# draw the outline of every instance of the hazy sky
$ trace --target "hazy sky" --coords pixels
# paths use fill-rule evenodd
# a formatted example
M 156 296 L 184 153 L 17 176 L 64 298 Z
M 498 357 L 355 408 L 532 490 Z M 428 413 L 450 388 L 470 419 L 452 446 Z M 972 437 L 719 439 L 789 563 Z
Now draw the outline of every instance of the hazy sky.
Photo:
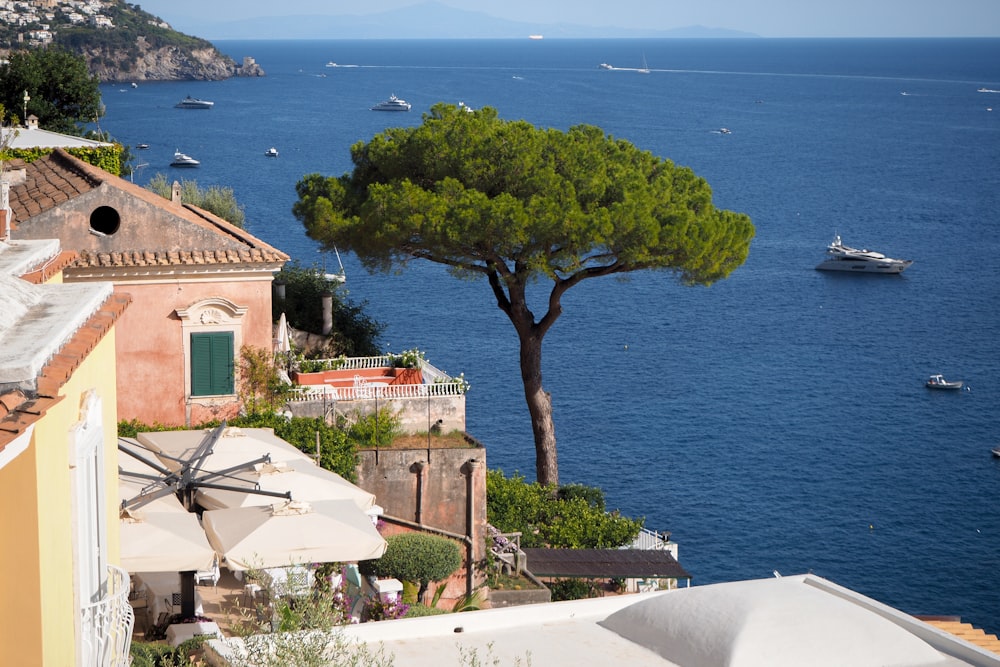
M 583 25 L 667 29 L 696 25 L 745 31 L 768 37 L 935 37 L 1000 36 L 1000 0 L 611 0 L 507 0 L 495 3 L 484 3 L 479 0 L 437 0 L 442 4 L 458 8 L 479 11 L 498 17 L 542 25 L 561 22 Z M 420 3 L 424 0 L 188 0 L 138 0 L 142 8 L 163 18 L 182 31 L 198 34 L 197 26 L 236 18 L 299 14 L 342 15 L 346 14 L 365 15 Z

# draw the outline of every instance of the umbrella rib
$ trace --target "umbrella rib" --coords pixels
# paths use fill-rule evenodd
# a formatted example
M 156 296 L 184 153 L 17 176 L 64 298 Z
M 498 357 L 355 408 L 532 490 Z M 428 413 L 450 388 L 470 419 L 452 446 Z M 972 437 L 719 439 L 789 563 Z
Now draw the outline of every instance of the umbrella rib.
M 241 493 L 249 493 L 273 497 L 279 497 L 291 500 L 293 495 L 290 491 L 282 492 L 260 489 L 258 484 L 255 488 L 245 487 L 237 487 L 223 484 L 195 482 L 193 484 L 199 488 L 205 488 L 218 490 L 231 491 Z

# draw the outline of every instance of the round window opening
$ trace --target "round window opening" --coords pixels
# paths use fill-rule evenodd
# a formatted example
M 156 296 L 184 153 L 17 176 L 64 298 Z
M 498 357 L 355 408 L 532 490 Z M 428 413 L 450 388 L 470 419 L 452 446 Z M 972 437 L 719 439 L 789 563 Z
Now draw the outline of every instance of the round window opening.
M 118 231 L 120 224 L 120 215 L 114 208 L 107 206 L 100 206 L 91 213 L 90 220 L 90 226 L 91 230 L 103 235 L 112 235 Z

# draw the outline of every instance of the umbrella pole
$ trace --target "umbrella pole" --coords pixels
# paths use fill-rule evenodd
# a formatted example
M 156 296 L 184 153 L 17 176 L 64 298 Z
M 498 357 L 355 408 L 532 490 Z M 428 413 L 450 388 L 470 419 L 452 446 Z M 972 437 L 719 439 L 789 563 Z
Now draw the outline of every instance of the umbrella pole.
M 181 581 L 181 613 L 183 618 L 193 618 L 195 615 L 195 571 L 184 571 L 180 573 Z

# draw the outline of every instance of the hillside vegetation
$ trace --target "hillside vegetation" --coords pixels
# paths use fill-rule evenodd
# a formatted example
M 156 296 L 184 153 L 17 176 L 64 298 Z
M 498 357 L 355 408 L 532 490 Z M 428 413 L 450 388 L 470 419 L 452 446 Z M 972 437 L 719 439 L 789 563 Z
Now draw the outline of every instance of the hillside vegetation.
M 8 14 L 6 21 L 0 20 L 0 48 L 7 50 L 52 46 L 63 48 L 86 59 L 89 71 L 104 82 L 156 80 L 218 80 L 236 76 L 263 76 L 263 71 L 252 62 L 239 65 L 231 58 L 219 52 L 209 41 L 175 31 L 163 20 L 123 0 L 105 0 L 100 7 L 99 22 L 92 16 L 82 21 L 74 3 L 59 2 L 51 9 L 27 9 L 19 3 L 14 14 Z

